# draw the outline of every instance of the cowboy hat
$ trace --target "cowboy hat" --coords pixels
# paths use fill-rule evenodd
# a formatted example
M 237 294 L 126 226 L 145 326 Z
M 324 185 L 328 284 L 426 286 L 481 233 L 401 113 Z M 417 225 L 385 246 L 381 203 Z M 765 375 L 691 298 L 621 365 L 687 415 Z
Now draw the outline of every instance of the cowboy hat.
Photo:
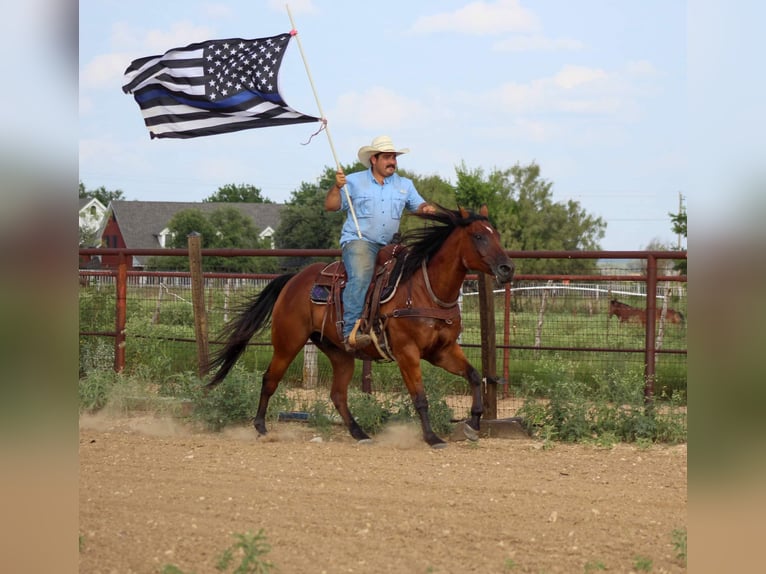
M 395 153 L 397 156 L 409 152 L 409 148 L 405 148 L 400 150 L 396 149 L 390 137 L 383 135 L 375 138 L 372 142 L 370 146 L 364 146 L 359 149 L 358 156 L 360 162 L 369 168 L 370 166 L 370 156 L 380 153 Z

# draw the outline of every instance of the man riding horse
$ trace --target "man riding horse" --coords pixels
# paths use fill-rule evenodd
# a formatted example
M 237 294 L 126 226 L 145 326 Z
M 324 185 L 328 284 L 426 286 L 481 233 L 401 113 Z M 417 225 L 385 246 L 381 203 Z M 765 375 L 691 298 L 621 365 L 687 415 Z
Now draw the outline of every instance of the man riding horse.
M 360 317 L 364 306 L 366 293 L 374 272 L 376 257 L 380 249 L 391 241 L 398 228 L 404 208 L 411 212 L 432 213 L 436 210 L 423 199 L 410 179 L 397 175 L 397 156 L 406 153 L 409 149 L 397 150 L 389 136 L 379 136 L 373 140 L 370 146 L 364 146 L 358 150 L 358 159 L 369 169 L 347 175 L 341 170 L 337 170 L 335 185 L 328 191 L 325 201 L 325 209 L 329 211 L 343 210 L 347 212 L 340 239 L 342 258 L 347 274 L 347 282 L 343 292 L 343 344 L 347 351 L 364 348 L 371 343 L 371 335 L 359 332 Z M 345 186 L 345 193 L 340 193 Z

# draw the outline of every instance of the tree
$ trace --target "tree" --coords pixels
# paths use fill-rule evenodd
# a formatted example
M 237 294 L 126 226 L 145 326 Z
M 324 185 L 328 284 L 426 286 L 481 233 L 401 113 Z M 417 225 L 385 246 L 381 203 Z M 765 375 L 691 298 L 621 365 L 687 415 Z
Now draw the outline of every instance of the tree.
M 238 185 L 234 184 L 227 184 L 220 187 L 215 193 L 201 201 L 208 203 L 233 203 L 237 202 L 254 203 L 274 203 L 273 201 L 263 196 L 260 189 L 252 185 L 243 183 Z
M 168 247 L 187 248 L 189 234 L 196 232 L 201 234 L 201 245 L 203 249 L 216 248 L 251 249 L 270 248 L 270 241 L 260 239 L 259 232 L 253 224 L 252 220 L 233 207 L 222 207 L 207 215 L 198 209 L 188 209 L 177 212 L 167 224 L 171 234 Z M 244 257 L 205 257 L 202 262 L 204 270 L 259 273 L 268 273 L 276 271 L 276 263 L 272 257 L 256 258 Z M 161 269 L 188 269 L 188 258 L 181 256 L 170 257 L 153 257 L 148 263 L 148 268 Z
M 99 229 L 93 229 L 86 226 L 80 225 L 79 228 L 79 247 L 83 248 L 92 247 L 99 247 L 100 239 L 98 233 Z
M 78 198 L 97 198 L 106 208 L 112 200 L 113 201 L 124 200 L 124 193 L 120 190 L 109 191 L 103 186 L 93 190 L 87 190 L 84 185 L 80 180 L 78 188 Z
M 343 212 L 328 212 L 323 208 L 327 191 L 335 181 L 335 168 L 327 167 L 323 175 L 314 184 L 303 182 L 298 190 L 292 192 L 290 200 L 280 214 L 280 225 L 275 232 L 274 239 L 277 247 L 287 249 L 338 249 L 340 233 L 345 218 Z M 290 270 L 295 270 L 309 263 L 310 258 L 291 258 L 282 262 L 283 267 Z M 350 173 L 349 166 L 343 168 L 346 173 Z
M 671 251 L 674 249 L 670 244 L 662 242 L 659 238 L 653 238 L 645 247 L 645 251 Z M 673 260 L 665 259 L 658 259 L 656 262 L 657 271 L 658 275 L 669 275 L 675 266 Z M 647 274 L 647 260 L 643 258 L 640 262 L 640 267 L 643 273 Z
M 687 238 L 687 214 L 686 209 L 682 206 L 677 214 L 671 213 L 668 214 L 671 218 L 673 233 L 684 236 L 683 237 L 685 241 Z M 687 260 L 677 260 L 674 265 L 674 269 L 683 275 L 687 274 Z
M 540 167 L 534 162 L 526 166 L 517 165 L 505 170 L 493 170 L 486 178 L 482 169 L 468 170 L 463 164 L 456 169 L 458 180 L 456 194 L 458 204 L 475 209 L 486 203 L 491 219 L 498 230 L 507 249 L 527 251 L 540 250 L 555 250 L 570 251 L 599 249 L 598 240 L 603 237 L 606 224 L 601 218 L 590 215 L 576 201 L 554 202 L 552 196 L 552 184 L 541 177 Z M 583 259 L 560 259 L 540 261 L 522 260 L 517 267 L 521 273 L 594 273 L 596 261 Z
M 403 170 L 400 174 L 412 180 L 415 187 L 423 198 L 429 203 L 438 204 L 450 209 L 455 209 L 458 207 L 456 198 L 455 187 L 437 175 L 427 176 L 419 176 Z M 423 225 L 422 221 L 414 217 L 404 215 L 401 221 L 400 232 L 404 233 L 409 230 Z

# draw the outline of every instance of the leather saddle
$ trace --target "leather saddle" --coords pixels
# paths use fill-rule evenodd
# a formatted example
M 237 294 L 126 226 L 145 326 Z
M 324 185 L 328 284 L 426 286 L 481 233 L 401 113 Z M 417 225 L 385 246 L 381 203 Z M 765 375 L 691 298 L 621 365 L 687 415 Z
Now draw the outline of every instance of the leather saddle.
M 386 339 L 384 321 L 379 320 L 380 305 L 391 299 L 395 294 L 401 280 L 403 264 L 407 255 L 407 248 L 399 243 L 392 243 L 381 248 L 377 255 L 375 271 L 366 295 L 364 308 L 362 312 L 359 332 L 370 334 L 374 344 L 382 356 L 387 360 L 394 361 L 389 351 Z M 320 270 L 311 289 L 311 301 L 315 304 L 334 305 L 336 310 L 336 327 L 339 339 L 342 339 L 342 318 L 343 312 L 342 293 L 348 279 L 343 261 L 339 260 L 330 263 Z

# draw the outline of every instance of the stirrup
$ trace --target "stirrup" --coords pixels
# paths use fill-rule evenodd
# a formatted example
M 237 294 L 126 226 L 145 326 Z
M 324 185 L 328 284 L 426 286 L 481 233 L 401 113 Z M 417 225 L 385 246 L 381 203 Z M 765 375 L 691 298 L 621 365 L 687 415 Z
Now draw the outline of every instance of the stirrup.
M 346 351 L 348 351 L 365 348 L 373 342 L 369 334 L 363 333 L 359 333 L 359 329 L 361 324 L 361 320 L 357 320 L 350 334 L 343 341 Z

